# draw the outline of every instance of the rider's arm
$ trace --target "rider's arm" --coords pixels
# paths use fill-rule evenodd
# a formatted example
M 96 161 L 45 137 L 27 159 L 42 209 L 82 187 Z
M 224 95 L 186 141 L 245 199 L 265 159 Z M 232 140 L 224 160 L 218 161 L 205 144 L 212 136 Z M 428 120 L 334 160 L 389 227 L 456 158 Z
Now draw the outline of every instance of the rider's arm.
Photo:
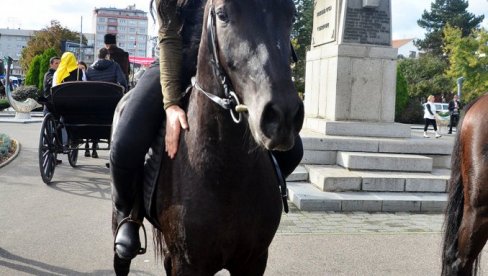
M 181 27 L 181 22 L 177 13 L 176 1 L 172 0 L 160 0 L 168 2 L 165 5 L 165 11 L 163 16 L 159 15 L 158 17 L 159 23 L 159 36 L 160 58 L 160 80 L 162 89 L 164 108 L 166 109 L 172 105 L 179 104 L 182 94 L 181 84 L 182 40 L 179 31 Z
M 182 39 L 179 33 L 181 26 L 181 22 L 177 13 L 176 0 L 156 0 L 156 4 L 158 8 L 159 34 L 160 58 L 160 80 L 162 89 L 164 106 L 166 118 L 165 150 L 170 158 L 174 158 L 177 153 L 181 128 L 188 129 L 188 124 L 186 119 L 186 115 L 179 105 L 183 92 L 181 88 L 180 80 L 182 63 Z

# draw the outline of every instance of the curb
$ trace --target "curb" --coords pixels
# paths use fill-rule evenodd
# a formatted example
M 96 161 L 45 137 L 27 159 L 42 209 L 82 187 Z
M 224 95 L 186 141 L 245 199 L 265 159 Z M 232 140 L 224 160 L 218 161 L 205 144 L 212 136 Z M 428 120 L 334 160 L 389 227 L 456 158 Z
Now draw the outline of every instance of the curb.
M 7 165 L 15 159 L 18 155 L 20 151 L 21 144 L 17 141 L 19 140 L 12 139 L 10 140 L 15 141 L 16 145 L 16 150 L 12 156 L 4 162 L 0 164 L 0 168 L 1 168 Z

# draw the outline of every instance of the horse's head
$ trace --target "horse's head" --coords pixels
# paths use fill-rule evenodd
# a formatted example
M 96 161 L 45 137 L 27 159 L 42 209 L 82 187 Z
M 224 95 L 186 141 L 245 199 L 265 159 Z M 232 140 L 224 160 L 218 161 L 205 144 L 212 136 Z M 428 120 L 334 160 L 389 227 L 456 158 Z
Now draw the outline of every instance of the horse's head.
M 213 55 L 213 47 L 222 72 L 224 72 L 227 80 L 237 95 L 238 100 L 248 108 L 247 119 L 252 135 L 257 143 L 271 150 L 286 150 L 292 147 L 294 143 L 294 139 L 302 127 L 304 112 L 303 104 L 299 97 L 292 81 L 290 64 L 292 52 L 290 41 L 290 34 L 293 20 L 296 11 L 292 0 L 209 0 L 206 7 L 205 18 L 209 20 L 204 25 L 200 54 Z

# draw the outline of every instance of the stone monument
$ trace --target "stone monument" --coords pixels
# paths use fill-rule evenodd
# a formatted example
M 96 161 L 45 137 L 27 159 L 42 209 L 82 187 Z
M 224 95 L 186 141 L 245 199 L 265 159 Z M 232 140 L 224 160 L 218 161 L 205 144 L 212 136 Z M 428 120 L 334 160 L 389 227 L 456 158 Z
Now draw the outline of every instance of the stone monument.
M 391 5 L 390 0 L 315 0 L 311 50 L 307 53 L 306 64 L 305 109 L 306 116 L 305 127 L 327 135 L 385 137 L 410 137 L 410 129 L 408 125 L 394 123 L 396 84 L 396 66 L 397 50 L 391 47 Z
M 31 120 L 31 115 L 30 113 L 32 110 L 41 106 L 36 100 L 29 98 L 22 102 L 17 101 L 13 98 L 9 83 L 10 78 L 10 74 L 12 62 L 12 57 L 4 57 L 6 68 L 6 76 L 5 80 L 6 80 L 5 90 L 8 102 L 11 106 L 16 112 L 15 116 L 15 120 Z

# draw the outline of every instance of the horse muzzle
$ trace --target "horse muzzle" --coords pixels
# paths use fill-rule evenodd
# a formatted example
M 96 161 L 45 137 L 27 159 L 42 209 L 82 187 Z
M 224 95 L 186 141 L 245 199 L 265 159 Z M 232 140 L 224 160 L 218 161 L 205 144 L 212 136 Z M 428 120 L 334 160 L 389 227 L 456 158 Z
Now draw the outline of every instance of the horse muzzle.
M 271 150 L 286 151 L 293 147 L 295 138 L 298 134 L 302 127 L 304 118 L 304 109 L 303 102 L 297 98 L 297 100 L 287 104 L 269 103 L 264 107 L 260 122 L 260 129 L 262 133 L 261 138 L 261 142 L 267 150 Z

